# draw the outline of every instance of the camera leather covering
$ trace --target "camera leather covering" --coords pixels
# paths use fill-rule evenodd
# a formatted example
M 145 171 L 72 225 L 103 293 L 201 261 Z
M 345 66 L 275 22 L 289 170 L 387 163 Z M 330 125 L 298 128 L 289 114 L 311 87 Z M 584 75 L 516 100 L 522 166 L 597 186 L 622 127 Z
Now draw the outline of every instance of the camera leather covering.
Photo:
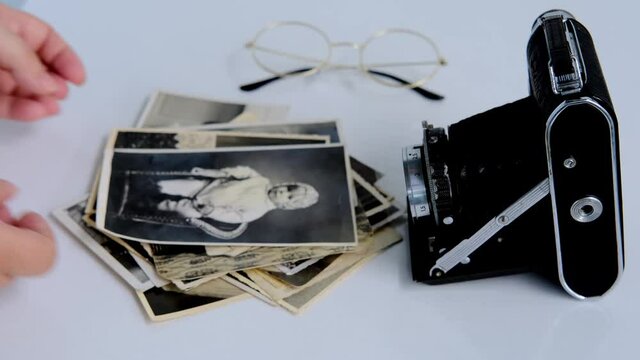
M 469 257 L 469 262 L 460 264 L 441 276 L 430 274 L 429 270 L 438 258 L 472 235 L 494 217 L 516 201 L 524 194 L 548 176 L 544 144 L 545 122 L 534 98 L 528 97 L 512 103 L 501 106 L 451 125 L 448 130 L 448 142 L 446 147 L 437 148 L 441 158 L 447 165 L 451 186 L 451 205 L 453 222 L 449 225 L 434 223 L 432 218 L 410 219 L 410 234 L 413 272 L 414 280 L 434 284 L 529 271 L 535 268 L 538 253 L 553 253 L 553 222 L 550 198 L 546 198 L 497 233 Z

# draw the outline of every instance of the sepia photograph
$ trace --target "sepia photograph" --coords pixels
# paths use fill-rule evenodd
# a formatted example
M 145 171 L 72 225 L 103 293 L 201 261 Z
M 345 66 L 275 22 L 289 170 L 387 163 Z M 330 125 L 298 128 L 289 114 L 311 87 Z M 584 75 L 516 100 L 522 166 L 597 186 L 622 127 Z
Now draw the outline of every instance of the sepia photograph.
M 339 264 L 334 260 L 333 265 L 338 265 L 331 269 L 327 268 L 327 273 L 325 277 L 317 276 L 306 284 L 310 285 L 300 289 L 289 294 L 278 301 L 279 305 L 295 314 L 299 314 L 302 312 L 334 286 L 338 284 L 349 275 L 372 259 L 386 249 L 402 241 L 401 235 L 395 230 L 391 228 L 388 228 L 379 232 L 373 236 L 373 244 L 366 252 L 358 256 L 344 255 L 350 259 Z
M 271 122 L 282 121 L 286 119 L 289 110 L 288 106 L 259 104 L 245 104 L 229 102 L 158 91 L 149 100 L 136 126 L 141 128 L 200 127 L 214 128 L 223 124 L 236 123 Z
M 92 183 L 90 192 L 87 199 L 84 211 L 84 215 L 90 215 L 95 214 L 96 209 L 97 193 L 98 188 L 100 179 L 100 166 L 95 170 L 95 174 Z
M 247 294 L 242 294 L 229 297 L 210 297 L 191 295 L 175 291 L 169 291 L 155 287 L 145 291 L 137 291 L 137 295 L 151 321 L 162 321 L 174 319 L 184 316 L 196 314 L 213 308 L 251 297 Z
M 238 271 L 236 272 L 231 272 L 225 275 L 222 279 L 232 285 L 239 289 L 272 306 L 278 306 L 275 302 L 269 298 L 268 294 L 267 294 L 254 283 L 248 277 L 244 271 Z
M 285 309 L 295 314 L 300 314 L 309 306 L 319 299 L 322 295 L 326 293 L 334 286 L 338 285 L 342 279 L 346 278 L 348 274 L 357 269 L 359 264 L 357 263 L 349 268 L 344 269 L 316 283 L 309 287 L 294 293 L 278 301 L 278 304 Z M 363 260 L 360 264 L 364 264 Z
M 211 256 L 204 254 L 182 253 L 178 254 L 158 256 L 154 255 L 154 263 L 159 274 L 168 279 L 175 280 L 191 280 L 206 277 L 223 275 L 231 271 L 235 271 L 279 264 L 285 262 L 324 256 L 352 251 L 354 246 L 285 246 L 281 247 L 267 246 L 254 248 L 235 256 Z
M 323 271 L 337 259 L 341 255 L 332 255 L 318 259 L 309 259 L 305 261 L 299 262 L 298 269 L 294 269 L 294 271 L 265 271 L 270 275 L 286 284 L 294 287 L 298 287 L 303 285 L 314 279 L 317 275 Z M 301 264 L 305 267 L 300 268 Z
M 386 228 L 373 235 L 367 240 L 368 244 L 364 245 L 365 241 L 363 241 L 357 246 L 361 249 L 356 252 L 343 254 L 323 259 L 324 264 L 318 264 L 318 269 L 310 269 L 308 268 L 293 276 L 286 276 L 261 269 L 257 269 L 247 270 L 246 273 L 250 279 L 266 293 L 272 299 L 281 305 L 287 307 L 281 301 L 295 294 L 309 294 L 306 290 L 325 280 L 351 267 L 362 260 L 391 246 L 401 241 L 402 239 L 400 234 L 392 228 Z M 308 276 L 299 276 L 306 272 Z
M 330 143 L 340 143 L 341 141 L 339 120 L 322 120 L 324 121 L 299 122 L 247 124 L 237 125 L 239 124 L 230 124 L 222 125 L 215 130 L 218 131 L 249 132 L 262 133 L 267 133 L 297 135 L 325 135 L 330 137 Z
M 267 246 L 336 245 L 354 245 L 357 241 L 354 216 L 350 191 L 350 173 L 343 146 L 338 145 L 300 146 L 226 149 L 215 149 L 204 151 L 117 150 L 105 157 L 98 199 L 97 219 L 99 228 L 128 239 L 154 243 L 193 245 L 229 244 Z
M 224 274 L 215 274 L 217 275 L 203 276 L 205 277 L 196 278 L 188 280 L 171 280 L 171 283 L 181 290 L 187 292 L 193 289 L 219 278 L 223 278 Z
M 276 265 L 275 267 L 277 271 L 283 273 L 288 276 L 296 274 L 321 260 L 321 258 L 314 258 L 310 259 L 305 259 L 296 261 L 292 261 Z
M 153 283 L 135 260 L 133 256 L 122 246 L 103 234 L 90 227 L 83 221 L 84 211 L 86 204 L 86 199 L 69 206 L 53 212 L 54 217 L 70 232 L 76 237 L 98 257 L 132 287 L 137 290 L 144 291 L 154 287 Z
M 245 291 L 228 282 L 223 277 L 219 279 L 212 279 L 189 289 L 181 289 L 175 284 L 164 287 L 165 290 L 179 292 L 191 295 L 219 298 L 227 298 L 243 294 Z

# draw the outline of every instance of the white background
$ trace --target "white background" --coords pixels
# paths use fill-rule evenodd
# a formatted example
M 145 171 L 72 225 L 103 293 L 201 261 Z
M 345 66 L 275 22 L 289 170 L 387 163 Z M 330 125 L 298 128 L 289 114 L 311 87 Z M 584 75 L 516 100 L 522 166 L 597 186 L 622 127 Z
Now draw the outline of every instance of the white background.
M 29 208 L 46 214 L 77 199 L 87 191 L 102 144 L 110 128 L 132 126 L 146 97 L 157 88 L 209 97 L 241 101 L 291 104 L 293 117 L 337 117 L 343 120 L 343 132 L 350 153 L 386 173 L 380 185 L 401 200 L 404 195 L 401 148 L 421 141 L 420 120 L 444 125 L 527 95 L 526 45 L 533 20 L 546 9 L 563 8 L 572 12 L 592 33 L 619 119 L 621 143 L 627 264 L 625 274 L 616 288 L 600 301 L 579 302 L 533 275 L 520 275 L 439 286 L 418 285 L 410 280 L 407 241 L 365 265 L 302 315 L 297 317 L 256 300 L 245 301 L 194 316 L 159 324 L 150 323 L 129 287 L 55 223 L 59 254 L 54 270 L 42 278 L 21 280 L 0 292 L 0 359 L 162 359 L 193 358 L 414 359 L 608 359 L 637 357 L 640 281 L 638 234 L 639 197 L 638 142 L 638 7 L 633 1 L 597 1 L 374 1 L 204 1 L 119 0 L 101 1 L 28 1 L 25 9 L 49 21 L 78 50 L 88 69 L 88 82 L 82 88 L 73 89 L 59 116 L 32 124 L 0 121 L 0 176 L 20 185 L 21 193 L 10 205 L 18 212 Z M 288 79 L 249 94 L 238 91 L 237 85 L 266 75 L 255 66 L 243 46 L 268 20 L 303 20 L 323 28 L 333 40 L 363 41 L 375 30 L 386 27 L 404 27 L 422 31 L 435 39 L 450 63 L 428 86 L 448 96 L 443 102 L 430 102 L 406 90 L 388 89 L 351 71 L 326 72 L 306 79 Z M 354 54 L 339 50 L 336 56 L 344 61 L 353 60 Z

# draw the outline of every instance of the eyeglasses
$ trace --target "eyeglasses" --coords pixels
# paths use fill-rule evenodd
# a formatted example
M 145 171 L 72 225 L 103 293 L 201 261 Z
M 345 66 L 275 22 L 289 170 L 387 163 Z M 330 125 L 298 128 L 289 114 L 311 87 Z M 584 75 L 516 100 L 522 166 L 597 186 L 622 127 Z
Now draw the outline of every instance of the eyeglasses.
M 277 80 L 295 76 L 309 76 L 326 69 L 357 69 L 373 80 L 386 86 L 408 88 L 429 99 L 440 100 L 442 96 L 422 88 L 425 83 L 434 77 L 440 68 L 446 65 L 446 61 L 433 40 L 417 31 L 396 28 L 377 31 L 363 43 L 345 42 L 332 42 L 326 34 L 315 26 L 306 23 L 293 21 L 271 23 L 257 33 L 254 38 L 245 45 L 250 51 L 257 65 L 275 76 L 252 83 L 239 86 L 242 91 L 253 91 Z M 338 47 L 347 47 L 358 51 L 359 58 L 357 64 L 331 63 L 333 50 Z

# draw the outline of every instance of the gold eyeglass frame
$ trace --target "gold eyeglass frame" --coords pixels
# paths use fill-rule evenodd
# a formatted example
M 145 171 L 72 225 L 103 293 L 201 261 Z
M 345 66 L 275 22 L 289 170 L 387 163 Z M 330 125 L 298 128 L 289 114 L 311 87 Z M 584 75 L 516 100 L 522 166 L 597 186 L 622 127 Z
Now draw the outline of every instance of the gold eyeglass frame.
M 253 39 L 246 43 L 245 47 L 251 51 L 252 57 L 258 66 L 267 72 L 279 77 L 309 76 L 317 73 L 324 69 L 354 69 L 359 70 L 372 80 L 385 86 L 403 88 L 415 88 L 420 87 L 433 78 L 442 66 L 447 64 L 446 59 L 442 56 L 438 47 L 432 39 L 421 33 L 413 30 L 401 28 L 389 28 L 376 31 L 364 43 L 348 42 L 332 42 L 327 34 L 316 26 L 301 21 L 281 21 L 270 23 L 256 33 Z M 368 64 L 364 64 L 364 52 L 369 44 L 375 40 L 391 34 L 405 34 L 415 36 L 429 44 L 436 54 L 437 60 L 419 62 Z M 323 59 L 316 59 L 257 45 L 260 37 L 272 30 L 284 26 L 300 26 L 311 30 L 320 35 L 327 45 L 327 56 Z M 419 65 L 436 65 L 432 71 L 424 77 L 416 81 L 406 84 L 385 82 L 370 71 L 376 71 L 371 68 L 390 66 L 416 66 Z M 292 74 L 275 70 L 262 62 L 256 52 L 260 51 L 318 64 L 307 71 Z M 350 47 L 358 51 L 358 61 L 357 65 L 349 64 L 330 63 L 333 52 L 335 47 Z

